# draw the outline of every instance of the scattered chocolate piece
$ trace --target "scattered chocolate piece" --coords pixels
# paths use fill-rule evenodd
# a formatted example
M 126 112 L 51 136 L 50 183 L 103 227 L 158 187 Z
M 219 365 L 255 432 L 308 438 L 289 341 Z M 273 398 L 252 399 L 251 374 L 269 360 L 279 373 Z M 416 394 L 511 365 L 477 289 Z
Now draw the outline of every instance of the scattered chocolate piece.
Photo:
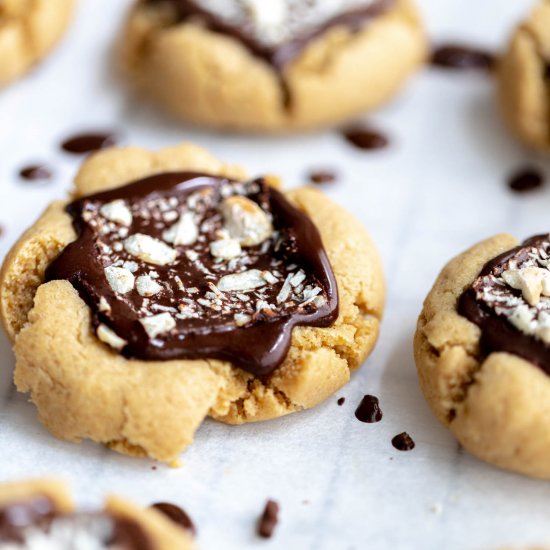
M 487 51 L 459 44 L 446 44 L 438 47 L 433 50 L 431 60 L 432 65 L 442 68 L 454 70 L 465 70 L 474 69 L 490 71 L 494 68 L 495 62 L 495 56 L 491 53 Z
M 187 513 L 183 509 L 176 505 L 164 502 L 152 504 L 151 507 L 161 512 L 175 523 L 187 530 L 194 536 L 196 536 L 197 531 L 193 522 Z
M 338 406 L 342 406 L 343 405 L 345 401 L 345 397 L 342 397 L 337 400 L 337 402 Z
M 53 173 L 51 169 L 47 166 L 42 164 L 38 164 L 34 165 L 30 165 L 25 167 L 20 170 L 19 174 L 22 179 L 30 181 L 44 180 L 48 180 L 53 177 Z
M 344 129 L 342 133 L 344 137 L 349 143 L 362 150 L 375 150 L 387 147 L 389 143 L 389 139 L 383 134 L 376 130 L 367 126 L 357 124 Z
M 526 193 L 541 188 L 543 185 L 545 180 L 544 176 L 540 171 L 540 170 L 534 167 L 525 167 L 514 173 L 509 179 L 508 186 L 512 191 L 519 193 Z
M 63 150 L 69 153 L 79 155 L 89 153 L 117 145 L 118 139 L 114 133 L 84 133 L 82 134 L 78 134 L 67 139 L 63 142 L 61 146 Z
M 278 522 L 279 507 L 278 503 L 272 500 L 268 500 L 262 515 L 258 524 L 258 535 L 264 538 L 271 538 L 274 532 L 274 530 Z
M 325 169 L 321 169 L 319 170 L 314 170 L 309 173 L 309 179 L 311 183 L 319 184 L 332 183 L 336 181 L 338 175 L 334 171 Z
M 408 433 L 404 432 L 397 435 L 392 439 L 392 444 L 397 450 L 404 451 L 409 451 L 415 448 L 415 443 Z
M 365 395 L 356 410 L 355 415 L 358 420 L 362 422 L 369 423 L 376 423 L 382 420 L 383 415 L 382 411 L 379 405 L 379 400 L 377 397 L 370 395 Z

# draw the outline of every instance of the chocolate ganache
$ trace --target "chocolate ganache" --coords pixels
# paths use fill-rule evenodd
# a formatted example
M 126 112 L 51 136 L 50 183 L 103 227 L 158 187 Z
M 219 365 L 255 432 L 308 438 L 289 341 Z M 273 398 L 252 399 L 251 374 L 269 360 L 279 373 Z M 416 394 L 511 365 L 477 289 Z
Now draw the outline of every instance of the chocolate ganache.
M 67 514 L 59 512 L 53 502 L 46 496 L 37 495 L 20 502 L 14 502 L 0 509 L 0 550 L 42 550 L 46 548 L 55 548 L 59 550 L 155 550 L 149 537 L 137 523 L 127 518 L 117 517 L 104 513 L 77 513 Z
M 394 6 L 396 0 L 207 0 L 144 0 L 145 5 L 168 5 L 173 8 L 174 22 L 179 23 L 186 21 L 200 22 L 212 31 L 229 35 L 239 40 L 256 56 L 262 58 L 278 70 L 282 70 L 287 64 L 291 62 L 314 40 L 333 27 L 344 26 L 355 32 L 359 31 L 371 20 Z
M 517 355 L 533 363 L 550 375 L 550 235 L 539 235 L 526 240 L 523 244 L 500 255 L 487 263 L 473 283 L 461 296 L 458 303 L 458 312 L 480 327 L 481 331 L 480 350 L 483 354 L 500 351 Z
M 330 326 L 338 316 L 338 296 L 336 282 L 318 230 L 310 219 L 287 201 L 284 196 L 262 179 L 240 182 L 201 173 L 183 172 L 155 175 L 118 188 L 79 199 L 67 206 L 78 236 L 47 269 L 46 280 L 68 279 L 92 310 L 94 325 L 98 338 L 130 358 L 153 360 L 212 358 L 227 360 L 256 375 L 267 375 L 284 360 L 290 346 L 292 331 L 295 325 Z

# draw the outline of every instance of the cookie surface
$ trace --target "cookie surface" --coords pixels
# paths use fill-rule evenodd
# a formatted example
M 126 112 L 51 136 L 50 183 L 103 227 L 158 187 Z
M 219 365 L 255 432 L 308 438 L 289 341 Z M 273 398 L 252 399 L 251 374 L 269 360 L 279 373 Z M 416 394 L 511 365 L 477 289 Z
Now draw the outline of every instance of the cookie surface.
M 42 59 L 53 47 L 60 38 L 68 23 L 73 10 L 74 0 L 0 0 L 0 87 L 21 76 Z
M 56 480 L 38 479 L 0 485 L 0 547 L 12 549 L 21 548 L 23 543 L 25 548 L 41 548 L 45 547 L 72 550 L 95 548 L 130 550 L 172 550 L 176 548 L 183 550 L 191 550 L 195 547 L 190 533 L 177 525 L 160 512 L 152 508 L 144 509 L 117 497 L 108 497 L 103 511 L 78 513 L 64 483 Z
M 544 353 L 535 357 L 529 351 L 534 347 L 546 347 L 547 337 L 543 331 L 548 301 L 543 286 L 547 270 L 545 257 L 546 239 L 541 256 L 535 255 L 536 244 L 521 245 L 522 256 L 514 259 L 515 264 L 508 264 L 509 258 L 502 256 L 495 265 L 487 263 L 519 246 L 518 241 L 510 235 L 499 235 L 480 243 L 449 262 L 440 275 L 426 299 L 418 323 L 415 338 L 415 356 L 421 387 L 432 410 L 439 420 L 450 429 L 464 447 L 479 458 L 500 467 L 537 477 L 550 478 L 550 465 L 547 458 L 550 451 L 550 432 L 547 421 L 549 412 L 550 380 Z M 472 293 L 476 295 L 476 310 L 469 306 Z M 536 281 L 533 288 L 529 281 L 534 273 Z M 490 266 L 498 271 L 481 273 Z M 525 341 L 533 345 L 522 346 Z
M 550 152 L 550 82 L 549 78 L 550 54 L 550 39 L 547 30 L 550 25 L 550 0 L 540 0 L 528 19 L 519 26 L 514 33 L 508 47 L 501 60 L 499 68 L 499 93 L 503 114 L 510 127 L 517 136 L 529 146 L 547 153 Z
M 317 0 L 313 7 L 301 0 L 280 0 L 264 3 L 250 1 L 243 3 L 227 0 L 213 8 L 211 0 L 184 2 L 177 0 L 143 0 L 136 3 L 129 16 L 122 38 L 122 61 L 129 77 L 140 91 L 154 99 L 177 117 L 195 124 L 233 129 L 271 132 L 301 130 L 334 124 L 366 110 L 374 109 L 392 96 L 425 58 L 426 42 L 416 11 L 410 0 L 377 0 L 328 2 Z M 354 13 L 368 13 L 368 17 L 356 18 L 345 17 L 346 8 Z M 243 36 L 242 28 L 253 30 Z M 295 20 L 307 22 L 298 25 Z
M 5 329 L 13 341 L 16 357 L 15 383 L 20 391 L 29 392 L 43 423 L 58 437 L 74 441 L 89 438 L 128 454 L 148 456 L 171 463 L 192 440 L 194 432 L 207 415 L 224 422 L 235 424 L 272 418 L 316 405 L 348 381 L 352 370 L 357 369 L 376 343 L 384 299 L 384 285 L 380 261 L 371 240 L 359 222 L 314 189 L 297 189 L 284 193 L 288 201 L 309 217 L 318 228 L 338 285 L 339 315 L 330 327 L 300 326 L 294 328 L 289 351 L 281 365 L 267 376 L 257 377 L 224 361 L 208 359 L 190 360 L 146 361 L 126 358 L 99 341 L 93 330 L 90 309 L 68 281 L 54 280 L 43 284 L 46 268 L 76 236 L 63 202 L 54 203 L 12 249 L 4 264 L 0 290 L 0 306 Z M 85 162 L 76 179 L 75 195 L 79 197 L 118 187 L 131 181 L 155 174 L 174 171 L 198 171 L 243 181 L 245 175 L 240 168 L 221 163 L 199 148 L 188 144 L 154 153 L 132 148 L 106 150 L 95 155 Z

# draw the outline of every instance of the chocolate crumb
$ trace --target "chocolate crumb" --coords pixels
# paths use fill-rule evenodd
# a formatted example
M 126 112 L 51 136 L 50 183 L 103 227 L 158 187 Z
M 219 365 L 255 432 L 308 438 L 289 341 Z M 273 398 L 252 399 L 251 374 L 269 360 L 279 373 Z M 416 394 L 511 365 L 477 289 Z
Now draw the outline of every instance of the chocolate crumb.
M 389 139 L 382 133 L 368 126 L 359 124 L 356 124 L 343 130 L 342 133 L 344 137 L 349 143 L 362 150 L 375 150 L 387 147 L 389 143 Z
M 334 171 L 326 169 L 317 169 L 319 170 L 314 170 L 309 173 L 308 177 L 310 182 L 315 184 L 319 184 L 332 183 L 336 181 L 337 175 Z
M 21 178 L 28 181 L 47 180 L 51 179 L 53 175 L 53 171 L 47 166 L 43 164 L 38 164 L 34 165 L 30 165 L 23 168 L 18 172 Z
M 466 70 L 475 69 L 487 71 L 491 71 L 495 65 L 495 55 L 487 51 L 459 44 L 444 44 L 434 49 L 431 58 L 431 64 L 441 68 L 455 70 Z
M 378 398 L 371 395 L 365 395 L 361 401 L 355 412 L 355 416 L 359 421 L 367 423 L 376 423 L 382 420 L 383 414 L 380 408 Z
M 402 433 L 397 435 L 392 439 L 392 444 L 397 450 L 402 451 L 409 451 L 415 448 L 415 443 L 407 432 Z
M 342 406 L 343 405 L 345 401 L 345 397 L 342 397 L 337 400 L 337 402 L 338 406 Z
M 273 534 L 278 521 L 279 506 L 278 503 L 272 500 L 268 500 L 266 504 L 263 512 L 258 524 L 258 535 L 263 538 L 271 538 Z
M 118 143 L 118 137 L 113 133 L 82 133 L 69 137 L 61 144 L 61 148 L 66 152 L 79 155 L 93 152 L 113 146 Z
M 187 513 L 183 509 L 176 505 L 164 502 L 152 504 L 151 507 L 161 512 L 176 524 L 188 531 L 194 536 L 196 536 L 197 531 L 193 522 Z
M 536 167 L 524 167 L 511 175 L 508 181 L 508 185 L 509 189 L 516 193 L 527 193 L 541 188 L 544 184 L 545 179 L 543 174 Z

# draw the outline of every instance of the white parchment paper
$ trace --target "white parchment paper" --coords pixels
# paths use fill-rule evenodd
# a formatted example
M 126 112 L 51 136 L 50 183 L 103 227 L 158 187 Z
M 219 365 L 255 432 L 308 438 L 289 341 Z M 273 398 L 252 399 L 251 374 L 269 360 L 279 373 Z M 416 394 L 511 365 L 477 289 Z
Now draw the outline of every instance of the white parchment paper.
M 87 441 L 79 446 L 55 440 L 37 421 L 35 407 L 12 389 L 13 356 L 4 337 L 0 349 L 0 481 L 52 473 L 70 480 L 82 505 L 99 505 L 105 492 L 115 492 L 145 504 L 164 499 L 184 506 L 198 526 L 200 547 L 206 550 L 240 550 L 258 548 L 329 550 L 370 549 L 474 550 L 550 542 L 550 484 L 497 470 L 467 455 L 430 413 L 419 389 L 412 354 L 412 336 L 423 299 L 444 262 L 481 238 L 506 230 L 522 238 L 550 229 L 548 189 L 525 197 L 513 196 L 504 186 L 507 174 L 523 162 L 536 160 L 508 135 L 499 119 L 494 100 L 494 83 L 486 75 L 423 70 L 395 102 L 369 119 L 392 135 L 392 147 L 369 154 L 349 147 L 336 132 L 285 138 L 234 137 L 188 129 L 129 96 L 111 67 L 113 41 L 130 0 L 81 0 L 74 23 L 57 52 L 31 75 L 0 93 L 0 222 L 4 228 L 0 249 L 2 255 L 52 198 L 64 197 L 80 160 L 61 153 L 57 145 L 66 136 L 83 129 L 120 129 L 126 142 L 155 149 L 189 139 L 208 148 L 221 158 L 246 165 L 252 174 L 278 172 L 291 187 L 305 182 L 304 173 L 311 167 L 330 166 L 342 173 L 340 183 L 325 188 L 331 197 L 357 215 L 373 234 L 384 259 L 389 293 L 381 337 L 376 350 L 347 387 L 316 409 L 257 425 L 230 427 L 208 421 L 199 430 L 194 445 L 183 455 L 184 467 L 174 470 L 148 461 L 126 458 Z M 419 0 L 433 40 L 460 39 L 496 48 L 504 43 L 512 27 L 531 4 L 530 0 Z M 273 539 L 266 542 L 255 537 L 255 522 L 268 496 L 281 502 L 281 520 Z M 44 160 L 54 165 L 58 176 L 49 184 L 25 184 L 17 179 L 17 169 L 33 160 Z M 370 426 L 356 421 L 353 412 L 364 392 L 379 396 L 384 415 L 383 421 Z M 418 444 L 413 452 L 401 453 L 391 447 L 391 437 L 406 429 Z M 342 408 L 335 404 L 339 396 L 347 397 Z

